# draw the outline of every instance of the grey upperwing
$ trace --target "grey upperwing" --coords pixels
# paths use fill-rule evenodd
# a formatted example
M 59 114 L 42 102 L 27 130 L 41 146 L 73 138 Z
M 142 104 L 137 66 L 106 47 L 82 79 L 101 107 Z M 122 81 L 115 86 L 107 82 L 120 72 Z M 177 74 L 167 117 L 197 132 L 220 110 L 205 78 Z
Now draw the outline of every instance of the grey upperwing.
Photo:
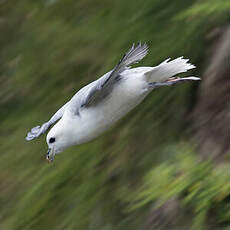
M 46 132 L 52 124 L 53 124 L 63 116 L 65 110 L 69 103 L 68 101 L 67 103 L 62 106 L 50 119 L 50 120 L 46 122 L 40 126 L 33 127 L 30 132 L 27 133 L 26 140 L 29 141 L 34 139 L 38 137 L 42 134 Z
M 113 70 L 107 73 L 97 80 L 87 85 L 77 92 L 72 98 L 69 102 L 68 102 L 55 113 L 48 122 L 46 122 L 41 126 L 37 126 L 31 129 L 26 136 L 26 140 L 30 141 L 38 137 L 47 131 L 49 127 L 53 124 L 63 116 L 65 110 L 67 109 L 75 115 L 79 115 L 79 110 L 82 108 L 96 105 L 97 103 L 102 101 L 111 91 L 115 84 L 119 79 L 119 77 L 122 72 L 130 67 L 130 65 L 136 63 L 141 60 L 147 55 L 148 51 L 148 45 L 139 43 L 135 48 L 134 43 L 130 50 L 126 53 Z
M 70 105 L 68 109 L 70 109 L 75 115 L 79 114 L 79 110 L 83 107 L 95 106 L 98 102 L 100 102 L 109 94 L 116 83 L 119 79 L 121 73 L 125 70 L 131 67 L 130 66 L 130 65 L 136 63 L 141 60 L 147 55 L 148 51 L 148 46 L 145 44 L 137 43 L 139 44 L 135 47 L 134 43 L 131 48 L 123 57 L 115 67 L 114 69 L 103 76 L 99 79 L 93 82 L 82 89 L 70 100 Z

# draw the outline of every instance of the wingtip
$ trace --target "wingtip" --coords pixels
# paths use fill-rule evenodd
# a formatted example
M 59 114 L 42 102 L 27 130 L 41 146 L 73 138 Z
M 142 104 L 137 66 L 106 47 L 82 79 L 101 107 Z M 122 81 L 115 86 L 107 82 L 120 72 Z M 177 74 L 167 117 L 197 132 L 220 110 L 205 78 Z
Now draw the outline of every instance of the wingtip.
M 141 47 L 146 48 L 148 49 L 148 45 L 147 42 L 142 43 L 140 40 L 137 44 L 137 47 Z M 134 43 L 133 43 L 134 45 L 136 44 Z
M 28 134 L 25 138 L 26 141 L 30 141 L 33 140 L 33 137 L 29 137 Z
M 202 79 L 198 77 L 193 77 L 193 80 L 197 81 L 201 81 Z
M 192 77 L 185 77 L 184 79 L 196 81 L 200 81 L 202 79 L 198 77 L 190 76 Z

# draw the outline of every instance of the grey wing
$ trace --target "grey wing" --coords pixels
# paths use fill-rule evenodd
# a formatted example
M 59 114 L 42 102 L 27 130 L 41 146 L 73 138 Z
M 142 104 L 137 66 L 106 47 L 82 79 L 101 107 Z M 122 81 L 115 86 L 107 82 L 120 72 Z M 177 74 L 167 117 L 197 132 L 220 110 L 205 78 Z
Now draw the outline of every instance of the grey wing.
M 76 95 L 71 99 L 70 103 L 70 109 L 76 114 L 78 114 L 78 110 L 82 107 L 87 107 L 95 105 L 99 102 L 103 100 L 111 91 L 115 84 L 119 79 L 120 74 L 125 70 L 129 68 L 131 64 L 137 63 L 141 60 L 147 55 L 148 51 L 148 47 L 146 43 L 142 44 L 138 43 L 139 44 L 135 47 L 134 43 L 131 48 L 123 57 L 115 67 L 115 68 L 96 81 L 89 87 L 79 94 Z
M 26 140 L 29 141 L 34 139 L 38 137 L 42 134 L 46 132 L 52 124 L 53 124 L 62 117 L 66 108 L 69 103 L 68 101 L 67 103 L 60 108 L 51 118 L 48 122 L 46 122 L 40 126 L 33 127 L 30 132 L 27 133 Z

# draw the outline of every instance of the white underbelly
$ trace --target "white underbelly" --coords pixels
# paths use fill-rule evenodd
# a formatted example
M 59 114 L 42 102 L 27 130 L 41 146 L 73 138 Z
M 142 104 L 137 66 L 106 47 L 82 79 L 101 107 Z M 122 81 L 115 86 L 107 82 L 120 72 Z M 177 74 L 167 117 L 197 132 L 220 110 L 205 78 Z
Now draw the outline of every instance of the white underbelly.
M 140 80 L 132 81 L 135 79 L 127 79 L 116 86 L 108 97 L 100 103 L 94 106 L 84 109 L 80 112 L 80 116 L 79 120 L 76 125 L 76 134 L 73 136 L 76 136 L 76 144 L 80 144 L 91 140 L 101 134 L 135 107 L 143 100 L 148 93 L 145 91 L 144 82 Z

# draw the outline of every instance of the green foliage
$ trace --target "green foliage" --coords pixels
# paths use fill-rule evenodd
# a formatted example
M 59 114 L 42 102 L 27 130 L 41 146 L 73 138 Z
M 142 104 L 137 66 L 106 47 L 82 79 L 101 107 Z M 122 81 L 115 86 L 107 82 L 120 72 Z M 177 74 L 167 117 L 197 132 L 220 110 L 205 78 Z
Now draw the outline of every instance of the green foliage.
M 223 166 L 214 167 L 214 165 L 210 162 L 203 162 L 189 150 L 188 152 L 184 151 L 181 154 L 175 155 L 174 159 L 168 162 L 162 164 L 149 171 L 145 177 L 142 191 L 138 191 L 134 204 L 130 209 L 137 209 L 150 203 L 158 201 L 155 207 L 157 209 L 168 201 L 173 198 L 178 200 L 185 209 L 189 209 L 192 214 L 193 212 L 194 220 L 192 229 L 204 229 L 205 223 L 207 224 L 208 215 L 214 210 L 216 215 L 215 220 L 218 223 L 230 223 L 230 217 L 228 208 L 230 204 L 229 200 L 230 194 L 230 171 L 229 167 Z
M 172 88 L 161 89 L 154 92 L 137 108 L 105 135 L 88 144 L 71 148 L 56 158 L 54 164 L 48 165 L 44 161 L 46 149 L 45 136 L 29 144 L 23 139 L 30 128 L 45 121 L 80 88 L 111 69 L 133 42 L 148 42 L 151 52 L 141 65 L 155 65 L 169 57 L 173 58 L 183 55 L 190 58 L 197 67 L 193 74 L 201 77 L 207 45 L 204 38 L 208 30 L 229 21 L 229 4 L 225 1 L 148 0 L 144 1 L 66 0 L 20 0 L 16 1 L 0 1 L 0 79 L 1 83 L 0 98 L 1 113 L 0 140 L 0 229 L 34 229 L 67 229 L 114 230 L 141 229 L 146 221 L 145 214 L 148 210 L 148 203 L 160 200 L 161 205 L 171 197 L 179 197 L 184 206 L 192 206 L 194 213 L 194 224 L 201 225 L 210 210 L 214 207 L 220 223 L 229 223 L 228 181 L 229 176 L 227 167 L 216 168 L 210 163 L 196 162 L 197 158 L 178 149 L 178 142 L 184 135 L 184 142 L 189 143 L 189 136 L 187 132 L 189 114 L 195 101 L 196 84 L 186 84 Z M 172 155 L 178 156 L 178 160 L 167 160 Z M 179 157 L 178 152 L 187 157 Z M 143 185 L 145 190 L 139 192 Z M 210 7 L 209 2 L 215 5 Z
M 230 2 L 225 0 L 216 1 L 214 0 L 207 0 L 203 1 L 198 1 L 197 3 L 193 4 L 193 6 L 183 12 L 181 15 L 182 16 L 186 18 L 189 17 L 197 17 L 200 19 L 198 20 L 205 19 L 213 19 L 213 18 L 217 19 L 217 17 L 221 17 L 225 18 L 227 17 L 229 18 L 228 14 L 230 10 Z

